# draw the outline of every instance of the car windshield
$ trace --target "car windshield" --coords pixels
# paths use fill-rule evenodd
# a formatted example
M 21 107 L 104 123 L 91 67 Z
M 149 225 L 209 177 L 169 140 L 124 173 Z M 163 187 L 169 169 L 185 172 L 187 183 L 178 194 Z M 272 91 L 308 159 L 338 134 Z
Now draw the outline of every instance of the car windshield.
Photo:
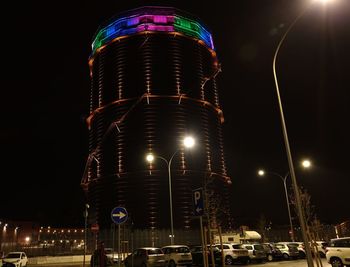
M 20 253 L 10 253 L 5 257 L 8 258 L 20 258 Z
M 290 243 L 287 245 L 296 246 L 294 247 L 299 247 L 299 244 L 297 243 Z
M 272 247 L 270 245 L 266 244 L 262 244 L 263 248 L 268 251 L 272 249 Z
M 235 244 L 237 245 L 232 245 L 232 248 L 235 249 L 244 249 L 244 247 L 240 244 Z
M 254 245 L 255 250 L 264 250 L 264 247 L 261 245 Z
M 163 254 L 162 250 L 160 249 L 149 249 L 148 251 L 147 249 L 148 255 L 160 254 Z
M 190 251 L 188 247 L 179 247 L 174 249 L 176 253 L 189 253 Z
M 202 247 L 200 246 L 194 246 L 196 247 L 191 247 L 191 251 L 194 252 L 201 252 L 202 251 Z

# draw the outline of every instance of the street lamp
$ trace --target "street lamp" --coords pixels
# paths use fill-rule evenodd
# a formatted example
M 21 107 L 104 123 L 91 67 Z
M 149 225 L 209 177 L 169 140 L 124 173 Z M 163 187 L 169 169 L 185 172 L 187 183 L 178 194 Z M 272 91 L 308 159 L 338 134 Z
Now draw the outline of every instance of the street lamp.
M 287 177 L 288 179 L 289 172 L 284 176 L 282 176 L 277 173 L 273 172 L 269 172 L 269 173 L 278 177 L 283 181 L 285 193 L 286 200 L 288 213 L 290 226 L 290 235 L 291 239 L 293 242 L 295 241 L 292 220 L 290 209 L 289 199 L 288 194 L 286 183 Z M 265 173 L 263 170 L 259 170 L 258 174 L 261 176 L 265 175 Z
M 276 176 L 280 178 L 283 182 L 286 200 L 288 213 L 290 226 L 290 236 L 292 241 L 294 242 L 295 240 L 294 231 L 293 227 L 289 201 L 288 192 L 287 188 L 286 181 L 290 173 L 291 172 L 288 172 L 283 176 L 275 172 L 271 172 L 269 171 L 268 173 Z M 311 162 L 308 160 L 303 160 L 302 163 L 301 163 L 304 168 L 308 168 L 311 166 Z M 265 171 L 261 169 L 258 172 L 259 177 L 260 176 L 264 176 L 265 175 Z
M 311 161 L 306 159 L 307 160 L 303 160 L 302 162 L 302 166 L 305 168 L 310 168 L 311 166 Z
M 173 159 L 176 154 L 180 149 L 179 147 L 172 155 L 169 160 L 161 156 L 156 155 L 155 157 L 152 153 L 147 154 L 146 159 L 149 163 L 153 162 L 155 158 L 158 158 L 162 160 L 167 164 L 168 172 L 169 193 L 170 217 L 171 237 L 170 236 L 171 245 L 175 244 L 174 243 L 174 236 L 173 221 L 173 217 L 172 196 L 172 192 L 171 171 L 171 164 Z M 184 138 L 183 143 L 184 147 L 186 148 L 190 148 L 194 146 L 195 144 L 195 140 L 191 137 L 189 136 Z
M 305 246 L 306 257 L 307 261 L 308 267 L 312 267 L 314 266 L 310 247 L 307 235 L 307 232 L 305 220 L 302 208 L 301 200 L 298 188 L 297 180 L 295 175 L 292 158 L 288 137 L 286 125 L 283 110 L 282 103 L 279 90 L 278 82 L 276 72 L 276 61 L 279 50 L 287 36 L 290 31 L 297 22 L 303 15 L 311 5 L 313 2 L 317 2 L 322 1 L 320 0 L 315 0 L 309 3 L 294 20 L 290 25 L 280 40 L 275 51 L 273 61 L 273 72 L 275 84 L 276 92 L 278 100 L 280 115 L 281 123 L 283 134 L 286 151 L 290 173 L 292 181 L 293 188 L 295 193 L 295 198 L 298 215 L 299 220 L 301 228 L 302 236 Z M 324 4 L 331 0 L 322 0 Z
M 85 205 L 84 216 L 84 250 L 83 263 L 83 267 L 85 267 L 86 247 L 87 249 L 87 224 L 88 214 L 89 204 L 86 203 Z

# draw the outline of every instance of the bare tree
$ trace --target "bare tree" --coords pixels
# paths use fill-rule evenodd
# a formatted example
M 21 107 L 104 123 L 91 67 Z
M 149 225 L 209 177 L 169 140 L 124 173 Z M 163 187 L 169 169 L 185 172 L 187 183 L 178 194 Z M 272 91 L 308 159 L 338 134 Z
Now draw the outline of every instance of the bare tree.
M 311 243 L 311 251 L 316 261 L 317 267 L 321 267 L 323 266 L 321 261 L 320 256 L 317 245 L 315 241 L 319 240 L 319 233 L 321 228 L 323 228 L 320 222 L 317 218 L 314 204 L 313 206 L 311 200 L 311 196 L 307 190 L 302 187 L 298 188 L 301 201 L 303 216 L 305 218 L 307 231 L 307 236 Z M 290 197 L 292 206 L 293 205 L 297 215 L 299 216 L 296 206 L 295 195 L 293 191 Z
M 261 239 L 262 243 L 263 242 L 269 241 L 265 239 L 267 238 L 266 235 L 267 221 L 265 216 L 264 214 L 260 214 L 259 221 L 258 219 L 257 225 L 257 229 L 259 233 L 260 233 L 262 238 Z
M 315 207 L 311 202 L 311 197 L 307 190 L 300 186 L 299 189 L 299 193 L 301 202 L 302 210 L 307 225 L 310 226 L 312 222 L 316 217 L 315 211 Z M 295 213 L 299 216 L 296 205 L 296 201 L 294 192 L 292 187 L 290 198 L 290 202 L 293 207 L 294 207 Z

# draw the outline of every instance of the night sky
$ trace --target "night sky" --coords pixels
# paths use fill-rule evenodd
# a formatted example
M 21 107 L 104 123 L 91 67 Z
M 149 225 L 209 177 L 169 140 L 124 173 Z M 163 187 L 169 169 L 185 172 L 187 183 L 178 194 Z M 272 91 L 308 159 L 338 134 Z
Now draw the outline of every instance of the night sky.
M 84 195 L 80 185 L 88 153 L 88 132 L 85 120 L 89 111 L 90 81 L 88 63 L 93 36 L 100 24 L 119 12 L 145 5 L 173 6 L 198 16 L 212 32 L 222 71 L 217 77 L 220 97 L 225 119 L 223 126 L 226 161 L 232 181 L 231 205 L 235 226 L 242 224 L 254 226 L 262 214 L 274 224 L 289 224 L 282 180 L 275 176 L 257 177 L 256 172 L 259 167 L 284 175 L 288 172 L 288 165 L 284 144 L 272 71 L 272 59 L 278 43 L 288 26 L 303 9 L 308 0 L 265 0 L 197 1 L 91 1 L 63 1 L 25 1 L 21 4 L 12 1 L 9 8 L 3 10 L 10 18 L 2 21 L 1 124 L 0 138 L 1 146 L 1 168 L 0 219 L 25 220 L 37 220 L 47 225 L 66 226 L 83 225 Z M 350 82 L 350 0 L 334 0 L 328 6 L 315 2 L 299 20 L 287 37 L 277 59 L 277 73 L 291 147 L 298 183 L 308 190 L 318 218 L 324 223 L 337 223 L 350 218 L 349 198 L 350 178 L 349 162 L 350 138 L 349 124 Z M 308 157 L 313 163 L 313 168 L 307 171 L 299 169 L 299 161 Z

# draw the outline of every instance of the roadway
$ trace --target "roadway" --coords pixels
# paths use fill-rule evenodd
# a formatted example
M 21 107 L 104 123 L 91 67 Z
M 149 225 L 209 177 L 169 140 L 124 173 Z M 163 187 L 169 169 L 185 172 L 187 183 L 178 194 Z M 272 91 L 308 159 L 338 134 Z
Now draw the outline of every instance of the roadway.
M 280 261 L 272 262 L 260 263 L 256 264 L 254 263 L 246 265 L 246 266 L 251 267 L 275 267 L 279 266 L 286 267 L 308 267 L 307 264 L 306 260 L 290 260 L 288 261 Z M 49 264 L 42 265 L 36 264 L 28 264 L 27 267 L 83 267 L 83 265 L 80 261 L 80 263 L 69 263 Z M 326 259 L 322 259 L 322 266 L 317 266 L 316 262 L 314 265 L 316 267 L 331 267 L 331 265 L 326 262 Z M 90 265 L 87 261 L 86 266 L 86 267 L 90 267 Z M 239 266 L 243 266 L 241 265 L 232 265 L 232 267 Z M 118 267 L 118 265 L 114 265 L 113 267 Z M 122 264 L 121 267 L 125 267 Z

